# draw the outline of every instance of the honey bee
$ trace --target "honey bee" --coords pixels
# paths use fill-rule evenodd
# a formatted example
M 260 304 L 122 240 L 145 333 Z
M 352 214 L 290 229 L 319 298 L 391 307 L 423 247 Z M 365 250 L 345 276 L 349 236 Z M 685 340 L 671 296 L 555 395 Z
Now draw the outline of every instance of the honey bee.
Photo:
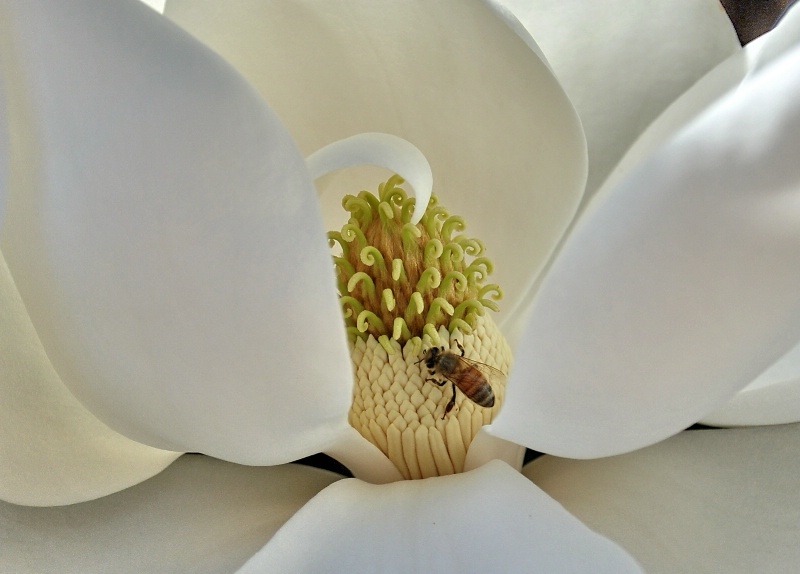
M 456 396 L 456 387 L 462 391 L 464 395 L 478 405 L 484 407 L 493 407 L 495 399 L 491 383 L 505 378 L 505 374 L 498 370 L 483 363 L 466 358 L 464 349 L 460 342 L 456 341 L 461 355 L 448 351 L 443 347 L 435 347 L 428 349 L 418 363 L 424 362 L 431 376 L 436 375 L 447 380 L 441 380 L 434 378 L 427 378 L 426 382 L 431 382 L 441 387 L 446 385 L 448 381 L 452 384 L 452 396 L 445 409 L 443 419 L 454 408 Z

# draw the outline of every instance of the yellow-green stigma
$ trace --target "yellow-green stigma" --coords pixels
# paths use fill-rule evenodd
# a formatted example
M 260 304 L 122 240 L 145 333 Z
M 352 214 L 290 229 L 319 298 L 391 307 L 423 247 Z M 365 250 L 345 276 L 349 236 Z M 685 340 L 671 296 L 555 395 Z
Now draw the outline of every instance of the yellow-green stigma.
M 458 357 L 480 362 L 507 374 L 511 363 L 510 349 L 486 310 L 496 311 L 502 292 L 497 285 L 484 282 L 493 269 L 481 242 L 462 234 L 466 226 L 462 217 L 449 215 L 434 194 L 419 224 L 411 223 L 415 200 L 406 196 L 400 176 L 394 176 L 379 186 L 378 197 L 367 191 L 344 197 L 342 204 L 352 216 L 340 232 L 329 232 L 331 247 L 340 252 L 334 254 L 340 299 L 350 339 L 356 382 L 349 420 L 352 426 L 388 456 L 406 478 L 421 478 L 463 471 L 467 449 L 482 425 L 489 424 L 503 403 L 505 377 L 484 377 L 493 390 L 494 405 L 483 407 L 466 397 L 462 377 L 477 377 L 476 372 L 443 373 L 438 364 L 431 366 L 428 351 L 435 347 L 454 355 L 457 366 L 467 367 Z

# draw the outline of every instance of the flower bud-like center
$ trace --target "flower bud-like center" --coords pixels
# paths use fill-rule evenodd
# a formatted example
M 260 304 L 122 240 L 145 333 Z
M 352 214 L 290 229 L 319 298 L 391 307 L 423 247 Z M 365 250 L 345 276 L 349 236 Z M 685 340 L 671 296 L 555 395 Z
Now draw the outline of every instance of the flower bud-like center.
M 339 232 L 329 233 L 336 269 L 340 299 L 350 340 L 356 381 L 349 422 L 360 434 L 384 452 L 406 478 L 420 478 L 462 472 L 468 447 L 482 425 L 489 424 L 503 403 L 506 377 L 511 364 L 510 349 L 486 310 L 496 311 L 502 292 L 497 285 L 484 282 L 492 271 L 491 261 L 484 256 L 484 244 L 462 234 L 466 226 L 462 217 L 449 215 L 434 194 L 419 224 L 411 223 L 415 200 L 406 196 L 400 176 L 394 176 L 379 187 L 378 197 L 366 191 L 343 198 L 343 206 L 352 216 Z

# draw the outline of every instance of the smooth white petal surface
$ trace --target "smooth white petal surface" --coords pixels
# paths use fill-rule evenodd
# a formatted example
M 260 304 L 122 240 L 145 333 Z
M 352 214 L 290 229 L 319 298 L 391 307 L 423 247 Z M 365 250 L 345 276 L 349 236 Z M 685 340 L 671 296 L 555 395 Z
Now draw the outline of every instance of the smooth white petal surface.
M 130 489 L 96 501 L 59 508 L 29 508 L 0 503 L 0 571 L 18 574 L 98 574 L 102 573 L 217 574 L 234 572 L 268 540 L 280 526 L 318 492 L 340 477 L 332 473 L 298 465 L 265 468 L 240 466 L 197 455 L 186 455 L 157 477 Z
M 736 33 L 718 0 L 665 0 L 653 2 L 634 0 L 618 0 L 588 3 L 575 0 L 492 0 L 508 7 L 526 27 L 544 54 L 577 110 L 583 124 L 589 147 L 589 175 L 587 189 L 589 196 L 596 190 L 639 134 L 678 96 L 715 65 L 740 49 Z
M 383 485 L 372 485 L 353 479 L 341 481 L 324 490 L 285 524 L 265 547 L 240 570 L 239 574 L 298 572 L 406 573 L 413 572 L 469 573 L 498 572 L 614 572 L 640 572 L 638 566 L 619 548 L 593 533 L 518 473 L 500 461 L 494 461 L 477 470 L 459 475 Z
M 743 85 L 760 80 L 759 72 L 789 51 L 800 42 L 800 6 L 796 6 L 787 12 L 775 29 L 755 40 L 716 66 L 677 99 L 643 132 L 626 153 L 603 184 L 598 194 L 606 193 L 613 188 L 644 160 L 698 115 L 723 96 Z
M 617 542 L 633 555 L 649 574 L 684 572 L 701 574 L 771 572 L 794 572 L 800 562 L 800 491 L 797 478 L 800 473 L 800 425 L 768 428 L 689 431 L 652 447 L 622 456 L 590 461 L 578 461 L 544 456 L 525 467 L 524 474 L 590 527 Z
M 800 171 L 795 152 L 800 146 L 800 47 L 760 71 L 759 76 L 704 113 L 613 190 L 597 198 L 574 228 L 539 291 L 529 328 L 517 350 L 516 364 L 508 385 L 505 408 L 491 429 L 496 435 L 543 452 L 579 458 L 616 454 L 654 443 L 684 428 L 723 404 L 792 347 L 800 336 Z
M 481 428 L 475 436 L 467 451 L 464 466 L 465 471 L 477 469 L 492 460 L 501 460 L 515 470 L 520 470 L 524 461 L 525 447 L 502 439 L 491 434 L 491 424 Z
M 8 192 L 9 180 L 9 166 L 10 154 L 7 111 L 6 106 L 6 97 L 4 85 L 3 75 L 0 73 L 0 231 L 2 230 L 5 211 L 5 205 Z
M 800 345 L 797 345 L 740 392 L 726 405 L 704 417 L 701 422 L 715 426 L 731 426 L 777 424 L 783 424 L 800 421 Z
M 744 49 L 715 68 L 672 104 L 637 140 L 605 183 L 598 195 L 609 193 L 642 161 L 716 100 L 724 95 L 750 83 L 760 81 L 760 72 L 800 43 L 800 5 L 790 9 L 775 29 L 747 45 Z M 780 424 L 800 420 L 800 358 L 795 354 L 770 369 L 734 397 L 730 404 L 703 419 L 707 424 L 718 425 Z
M 136 0 L 115 2 L 21 0 L 2 4 L 3 60 L 12 129 L 12 177 L 2 247 L 15 282 L 52 364 L 73 393 L 87 408 L 114 429 L 145 444 L 178 451 L 199 451 L 242 463 L 275 464 L 322 450 L 334 429 L 346 426 L 352 375 L 316 194 L 301 156 L 274 114 L 230 67 L 174 25 Z
M 224 56 L 249 78 L 281 117 L 305 154 L 311 153 L 330 142 L 363 132 L 383 132 L 400 136 L 420 148 L 432 166 L 435 192 L 450 212 L 466 216 L 467 234 L 483 240 L 496 268 L 491 280 L 500 284 L 506 293 L 500 312 L 513 316 L 514 303 L 523 295 L 547 259 L 573 215 L 584 187 L 586 163 L 584 139 L 575 113 L 547 66 L 484 4 L 475 0 L 399 0 L 395 1 L 345 0 L 284 2 L 267 0 L 169 1 L 165 13 Z M 332 230 L 347 219 L 340 198 L 363 189 L 375 190 L 382 174 L 356 172 L 322 180 L 325 220 Z
M 85 409 L 66 388 L 53 370 L 31 324 L 26 311 L 14 286 L 4 260 L 0 259 L 0 398 L 0 499 L 18 504 L 41 505 L 67 504 L 99 497 L 135 484 L 158 473 L 177 458 L 179 454 L 151 448 L 130 440 L 108 428 Z
M 362 480 L 375 484 L 380 484 L 402 480 L 403 476 L 389 458 L 377 447 L 366 439 L 350 425 L 336 433 L 335 438 L 324 452 L 345 466 L 355 476 Z
M 141 1 L 155 10 L 161 13 L 163 13 L 166 2 L 166 0 L 141 0 Z

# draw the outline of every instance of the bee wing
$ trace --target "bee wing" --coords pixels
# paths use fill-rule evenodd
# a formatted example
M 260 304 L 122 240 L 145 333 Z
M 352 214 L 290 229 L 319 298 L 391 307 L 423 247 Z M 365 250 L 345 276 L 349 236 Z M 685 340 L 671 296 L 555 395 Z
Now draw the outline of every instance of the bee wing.
M 487 379 L 490 384 L 497 382 L 503 382 L 507 379 L 507 375 L 501 371 L 484 363 L 464 357 L 458 357 L 458 359 L 464 362 L 468 365 L 480 371 Z

